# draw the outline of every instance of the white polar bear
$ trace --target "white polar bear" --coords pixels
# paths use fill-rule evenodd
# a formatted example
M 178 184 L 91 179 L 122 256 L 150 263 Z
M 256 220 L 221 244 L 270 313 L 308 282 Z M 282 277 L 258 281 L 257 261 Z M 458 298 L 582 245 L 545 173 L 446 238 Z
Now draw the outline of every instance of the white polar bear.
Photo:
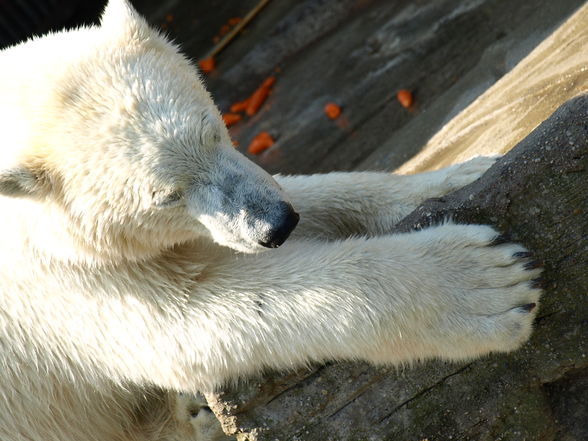
M 407 234 L 385 235 L 393 225 L 426 198 L 442 195 L 477 178 L 494 160 L 482 158 L 435 172 L 413 176 L 367 173 L 272 178 L 234 150 L 219 114 L 193 66 L 167 40 L 148 27 L 125 0 L 111 0 L 99 26 L 52 34 L 0 52 L 0 120 L 3 142 L 0 157 L 0 202 L 2 209 L 0 236 L 0 438 L 4 441 L 113 441 L 213 439 L 223 436 L 206 425 L 211 418 L 201 404 L 175 392 L 209 391 L 229 380 L 268 368 L 281 369 L 333 359 L 362 359 L 377 363 L 400 363 L 433 357 L 456 360 L 516 349 L 528 338 L 540 293 L 532 284 L 540 270 L 528 268 L 528 253 L 518 244 L 492 244 L 498 234 L 488 226 L 446 224 Z M 300 223 L 285 246 L 263 253 L 284 243 L 299 219 Z

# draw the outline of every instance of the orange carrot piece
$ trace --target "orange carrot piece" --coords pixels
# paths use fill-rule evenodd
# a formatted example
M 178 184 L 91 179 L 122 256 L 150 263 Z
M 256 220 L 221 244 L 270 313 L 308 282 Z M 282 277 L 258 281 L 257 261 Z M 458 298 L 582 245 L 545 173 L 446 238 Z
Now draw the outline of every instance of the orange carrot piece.
M 246 111 L 249 101 L 249 99 L 247 99 L 242 101 L 231 104 L 230 111 L 234 113 Z
M 402 107 L 406 108 L 410 108 L 413 103 L 413 97 L 412 93 L 408 90 L 404 89 L 402 89 L 398 91 L 397 95 L 397 99 L 402 106 Z
M 261 132 L 253 139 L 248 147 L 248 152 L 255 155 L 259 154 L 269 148 L 274 144 L 274 140 L 268 132 Z
M 252 94 L 248 100 L 248 104 L 246 109 L 246 113 L 248 116 L 252 116 L 256 114 L 259 110 L 267 98 L 270 92 L 271 87 L 275 84 L 276 78 L 271 76 L 266 79 L 258 89 Z
M 276 81 L 276 77 L 274 76 L 269 76 L 269 77 L 265 79 L 261 86 L 261 88 L 268 88 L 268 89 L 274 85 Z
M 327 103 L 324 108 L 324 111 L 328 118 L 332 119 L 333 120 L 337 119 L 341 114 L 341 107 L 338 105 L 334 103 Z
M 226 126 L 229 127 L 235 124 L 241 120 L 243 116 L 237 113 L 226 113 L 222 115 L 222 118 Z
M 219 33 L 218 35 L 222 37 L 223 36 L 225 35 L 231 30 L 231 26 L 227 25 L 229 24 L 226 24 L 222 25 L 219 31 Z
M 246 109 L 246 113 L 248 116 L 252 116 L 256 114 L 259 110 L 267 98 L 269 94 L 269 90 L 264 88 L 260 88 L 255 91 L 248 101 L 248 105 Z
M 205 73 L 209 73 L 213 71 L 215 69 L 216 65 L 215 59 L 212 57 L 210 57 L 199 61 L 198 63 L 201 71 Z

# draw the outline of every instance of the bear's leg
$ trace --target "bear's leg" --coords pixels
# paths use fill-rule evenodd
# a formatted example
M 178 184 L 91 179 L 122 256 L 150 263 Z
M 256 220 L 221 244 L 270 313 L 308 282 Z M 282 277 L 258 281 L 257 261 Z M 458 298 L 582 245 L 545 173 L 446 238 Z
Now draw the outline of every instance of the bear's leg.
M 441 196 L 460 188 L 476 180 L 496 161 L 497 157 L 478 157 L 469 161 L 431 172 L 412 175 L 398 175 L 390 173 L 373 172 L 334 173 L 305 176 L 274 176 L 290 197 L 294 207 L 300 215 L 300 221 L 291 238 L 316 238 L 332 240 L 361 235 L 374 236 L 388 233 L 395 224 L 411 212 L 427 199 Z
M 21 364 L 17 371 L 6 367 L 0 374 L 0 383 L 4 385 L 4 393 L 0 402 L 0 437 L 1 441 L 42 440 L 81 441 L 179 441 L 185 438 L 174 437 L 180 426 L 171 416 L 168 394 L 159 390 L 149 390 L 131 385 L 117 385 L 105 379 L 95 378 L 91 383 L 80 377 L 74 381 L 66 375 L 61 375 L 57 372 L 49 373 L 44 369 L 42 376 L 35 369 Z M 189 438 L 188 441 L 193 441 L 197 438 Z
M 315 361 L 338 359 L 363 359 L 378 363 L 404 363 L 433 357 L 452 360 L 472 359 L 492 352 L 508 352 L 520 347 L 530 335 L 541 291 L 535 280 L 542 273 L 528 251 L 518 244 L 494 243 L 500 235 L 490 227 L 479 225 L 457 225 L 449 223 L 420 231 L 368 239 L 357 238 L 334 242 L 306 241 L 288 242 L 275 251 L 245 256 L 241 255 L 218 263 L 201 278 L 191 297 L 193 322 L 189 329 L 194 334 L 183 346 L 198 351 L 191 371 L 202 384 L 209 378 L 218 384 L 235 377 L 258 372 L 265 367 L 291 368 Z M 205 384 L 199 390 L 212 390 Z
M 29 332 L 43 340 L 21 346 L 23 353 L 35 361 L 34 347 L 43 347 L 47 354 L 75 354 L 54 360 L 71 369 L 78 369 L 77 378 L 111 378 L 114 384 L 158 385 L 161 389 L 208 392 L 225 382 L 270 368 L 288 368 L 335 359 L 363 359 L 374 362 L 401 363 L 428 358 L 467 359 L 493 352 L 509 352 L 519 347 L 529 338 L 541 291 L 533 281 L 541 272 L 526 250 L 517 244 L 494 244 L 499 234 L 488 226 L 447 224 L 409 233 L 332 242 L 312 241 L 289 241 L 276 250 L 250 255 L 224 253 L 216 257 L 206 254 L 208 265 L 203 271 L 197 263 L 204 253 L 191 244 L 171 250 L 163 259 L 139 264 L 121 275 L 122 283 L 116 278 L 94 280 L 95 288 L 90 297 L 79 288 L 67 290 L 67 296 L 54 296 L 53 302 L 36 303 L 39 333 Z M 160 274 L 161 279 L 150 283 L 146 274 Z M 76 321 L 55 319 L 76 316 Z M 159 418 L 143 418 L 147 423 Z

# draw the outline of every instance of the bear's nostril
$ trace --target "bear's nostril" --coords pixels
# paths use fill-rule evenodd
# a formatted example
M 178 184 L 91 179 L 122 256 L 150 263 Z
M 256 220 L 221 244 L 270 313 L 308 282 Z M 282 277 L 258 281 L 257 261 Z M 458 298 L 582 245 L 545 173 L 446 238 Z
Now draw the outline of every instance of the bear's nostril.
M 284 203 L 284 209 L 281 223 L 279 224 L 269 232 L 265 240 L 260 240 L 259 244 L 268 248 L 276 248 L 284 243 L 296 226 L 300 218 L 299 214 L 294 211 L 293 207 L 289 204 Z

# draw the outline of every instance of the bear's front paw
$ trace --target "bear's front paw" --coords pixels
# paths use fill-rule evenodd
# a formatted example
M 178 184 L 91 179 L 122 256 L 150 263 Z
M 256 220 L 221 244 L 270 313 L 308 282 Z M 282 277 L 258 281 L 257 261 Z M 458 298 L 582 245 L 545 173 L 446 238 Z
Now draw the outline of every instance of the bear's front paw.
M 439 271 L 438 288 L 441 295 L 437 300 L 437 306 L 440 310 L 436 341 L 441 356 L 449 358 L 467 358 L 494 351 L 505 352 L 518 348 L 529 338 L 541 293 L 538 281 L 541 271 L 541 264 L 534 260 L 529 252 L 520 245 L 511 243 L 503 243 L 498 233 L 489 226 L 444 224 L 426 231 L 430 248 L 434 256 L 433 263 Z
M 446 194 L 465 186 L 476 180 L 484 174 L 497 160 L 501 156 L 479 156 L 463 163 L 458 164 L 439 170 L 439 173 L 442 173 L 442 179 L 441 186 Z

